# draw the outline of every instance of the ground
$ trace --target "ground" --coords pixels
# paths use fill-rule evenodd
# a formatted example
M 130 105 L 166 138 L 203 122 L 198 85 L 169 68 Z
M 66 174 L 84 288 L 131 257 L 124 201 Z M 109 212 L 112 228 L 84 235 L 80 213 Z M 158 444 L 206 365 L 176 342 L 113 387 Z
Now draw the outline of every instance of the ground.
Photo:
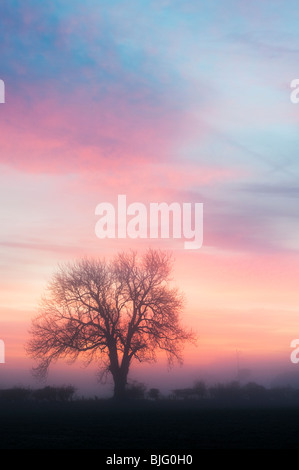
M 252 407 L 225 405 L 204 406 L 196 402 L 168 402 L 161 403 L 149 402 L 129 403 L 125 405 L 116 405 L 111 401 L 77 401 L 69 403 L 24 403 L 0 405 L 1 421 L 1 449 L 118 449 L 140 449 L 151 450 L 176 449 L 176 452 L 193 449 L 280 448 L 299 448 L 299 407 L 281 406 L 277 407 L 257 406 Z

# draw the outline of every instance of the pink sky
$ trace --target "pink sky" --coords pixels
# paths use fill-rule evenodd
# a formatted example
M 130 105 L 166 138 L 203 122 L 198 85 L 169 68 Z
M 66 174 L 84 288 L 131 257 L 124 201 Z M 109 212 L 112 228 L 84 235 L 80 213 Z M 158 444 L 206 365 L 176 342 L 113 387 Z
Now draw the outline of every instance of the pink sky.
M 31 381 L 30 370 L 33 364 L 23 351 L 31 321 L 48 281 L 59 263 L 85 256 L 112 256 L 119 251 L 132 248 L 142 251 L 150 246 L 173 251 L 175 260 L 174 281 L 186 295 L 187 304 L 181 320 L 199 334 L 198 346 L 186 347 L 184 367 L 168 374 L 165 383 L 191 382 L 197 376 L 225 373 L 228 379 L 235 378 L 237 349 L 241 366 L 252 370 L 252 376 L 262 380 L 270 370 L 273 377 L 284 370 L 298 375 L 298 367 L 290 362 L 290 341 L 298 336 L 299 225 L 298 220 L 298 109 L 289 100 L 289 83 L 297 74 L 293 48 L 299 31 L 293 10 L 278 1 L 276 14 L 267 4 L 229 1 L 230 8 L 204 6 L 201 2 L 159 2 L 149 8 L 148 2 L 130 0 L 117 8 L 113 2 L 97 6 L 90 0 L 83 7 L 78 1 L 53 2 L 47 5 L 31 0 L 25 3 L 18 0 L 15 8 L 0 6 L 3 58 L 0 74 L 6 85 L 6 104 L 0 104 L 0 196 L 1 200 L 0 269 L 0 337 L 6 344 L 6 364 L 0 367 L 0 380 L 10 382 Z M 102 202 L 116 203 L 119 194 L 125 194 L 129 202 L 204 203 L 204 245 L 199 251 L 184 251 L 183 240 L 99 240 L 95 234 L 95 207 Z M 56 365 L 48 380 L 63 380 L 61 376 L 93 384 L 93 374 L 76 366 Z M 157 366 L 133 369 L 132 376 L 154 382 L 164 375 L 165 362 L 162 357 Z

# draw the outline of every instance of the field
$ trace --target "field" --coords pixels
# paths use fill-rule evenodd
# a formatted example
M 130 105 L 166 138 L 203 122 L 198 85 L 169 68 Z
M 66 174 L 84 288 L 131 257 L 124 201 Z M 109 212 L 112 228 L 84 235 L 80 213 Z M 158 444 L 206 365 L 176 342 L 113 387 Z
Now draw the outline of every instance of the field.
M 299 406 L 239 406 L 216 404 L 209 405 L 197 402 L 171 401 L 159 402 L 143 401 L 118 405 L 108 400 L 86 400 L 63 403 L 13 403 L 0 405 L 1 421 L 0 449 L 108 449 L 114 450 L 129 449 L 162 450 L 166 449 L 180 451 L 196 449 L 234 449 L 241 448 L 276 449 L 299 448 Z

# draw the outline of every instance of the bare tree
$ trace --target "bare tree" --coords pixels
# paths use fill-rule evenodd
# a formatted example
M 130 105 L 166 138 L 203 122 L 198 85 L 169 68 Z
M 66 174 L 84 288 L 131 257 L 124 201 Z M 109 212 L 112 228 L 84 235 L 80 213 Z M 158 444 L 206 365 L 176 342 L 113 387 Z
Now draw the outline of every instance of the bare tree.
M 151 362 L 156 361 L 156 351 L 160 349 L 166 352 L 170 367 L 175 360 L 182 362 L 182 347 L 185 341 L 195 341 L 195 335 L 180 326 L 180 315 L 184 306 L 184 298 L 178 290 L 170 285 L 170 276 L 172 268 L 171 256 L 164 252 L 149 249 L 140 259 L 135 252 L 118 254 L 112 261 L 83 259 L 74 263 L 61 266 L 49 284 L 47 294 L 43 297 L 38 315 L 33 319 L 27 350 L 28 354 L 39 363 L 34 370 L 36 375 L 45 376 L 51 363 L 63 358 L 74 361 L 81 355 L 85 357 L 87 365 L 94 360 L 98 361 L 103 375 L 111 372 L 114 382 L 114 398 L 124 397 L 129 370 L 132 360 Z

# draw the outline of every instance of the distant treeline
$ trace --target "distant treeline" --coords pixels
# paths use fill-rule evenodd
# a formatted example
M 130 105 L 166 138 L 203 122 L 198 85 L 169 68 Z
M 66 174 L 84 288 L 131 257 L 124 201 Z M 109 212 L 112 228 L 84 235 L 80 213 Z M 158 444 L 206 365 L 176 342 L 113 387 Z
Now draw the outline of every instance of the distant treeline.
M 284 386 L 267 388 L 254 382 L 250 382 L 243 385 L 236 381 L 208 386 L 202 381 L 196 381 L 192 387 L 172 390 L 170 394 L 163 395 L 158 388 L 152 388 L 148 389 L 144 384 L 135 381 L 127 386 L 127 398 L 133 400 L 139 400 L 162 401 L 168 400 L 175 401 L 195 401 L 239 403 L 244 403 L 287 402 L 295 402 L 299 404 L 299 389 L 288 386 Z M 67 402 L 75 400 L 84 400 L 84 397 L 75 396 L 76 388 L 71 385 L 59 387 L 47 386 L 43 388 L 33 390 L 29 388 L 20 387 L 16 387 L 0 390 L 0 403 L 5 401 L 16 402 L 25 401 L 48 402 Z M 96 401 L 101 399 L 96 396 L 92 399 Z
M 0 401 L 11 401 L 15 402 L 31 400 L 38 401 L 47 401 L 51 402 L 55 401 L 66 402 L 72 400 L 77 389 L 71 385 L 59 387 L 47 386 L 43 388 L 39 389 L 33 390 L 29 388 L 19 387 L 15 387 L 8 389 L 0 390 Z
M 133 398 L 157 400 L 169 399 L 172 400 L 190 400 L 240 402 L 249 402 L 280 401 L 284 402 L 289 401 L 299 401 L 299 389 L 293 388 L 289 386 L 280 386 L 268 388 L 255 382 L 250 382 L 243 384 L 237 381 L 233 381 L 228 383 L 219 383 L 211 386 L 207 386 L 204 381 L 200 380 L 195 382 L 193 386 L 188 388 L 180 388 L 172 390 L 170 394 L 164 396 L 157 387 L 147 390 L 144 384 L 135 382 L 128 387 L 127 394 L 129 398 Z
M 208 387 L 203 381 L 197 381 L 192 388 L 174 389 L 169 398 L 184 400 L 196 399 L 220 401 L 240 402 L 291 401 L 299 401 L 299 389 L 293 388 L 289 386 L 282 386 L 267 388 L 255 382 L 249 382 L 245 384 L 241 384 L 237 381 L 233 381 L 225 384 L 221 383 Z

